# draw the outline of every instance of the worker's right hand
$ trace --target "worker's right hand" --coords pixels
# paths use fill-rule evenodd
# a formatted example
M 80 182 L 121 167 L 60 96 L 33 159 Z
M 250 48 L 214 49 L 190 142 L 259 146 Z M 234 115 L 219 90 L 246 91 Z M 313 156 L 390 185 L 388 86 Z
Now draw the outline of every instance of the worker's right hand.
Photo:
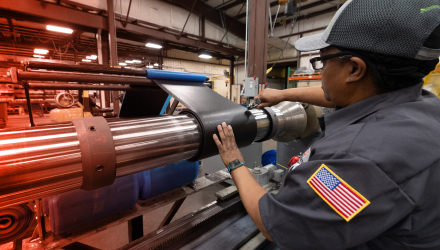
M 259 98 L 261 102 L 261 104 L 256 108 L 261 109 L 265 107 L 270 107 L 275 105 L 283 101 L 284 101 L 283 92 L 282 90 L 271 89 L 269 88 L 267 89 L 266 89 L 260 94 L 253 99 L 258 98 Z

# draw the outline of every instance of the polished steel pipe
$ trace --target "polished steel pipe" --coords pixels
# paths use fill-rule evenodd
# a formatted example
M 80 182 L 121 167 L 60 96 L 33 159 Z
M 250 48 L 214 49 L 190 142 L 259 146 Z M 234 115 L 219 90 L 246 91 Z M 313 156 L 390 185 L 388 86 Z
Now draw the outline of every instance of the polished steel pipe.
M 81 156 L 77 134 L 74 126 L 70 125 L 62 126 L 48 126 L 43 128 L 12 131 L 0 133 L 0 207 L 24 202 L 80 188 L 82 184 L 82 171 Z M 116 120 L 108 122 L 112 133 L 116 151 L 116 178 L 191 158 L 197 154 L 202 137 L 198 125 L 194 118 L 186 115 L 179 116 L 162 116 L 143 119 Z
M 276 123 L 278 124 L 276 131 L 273 131 L 274 137 L 268 139 L 273 139 L 280 142 L 288 142 L 299 138 L 301 134 L 305 129 L 307 124 L 307 116 L 306 112 L 304 108 L 300 103 L 289 102 L 285 101 L 287 102 L 282 102 L 270 108 L 274 113 L 274 117 L 270 117 L 269 113 L 259 109 L 254 109 L 249 111 L 254 115 L 257 125 L 257 135 L 255 141 L 259 141 L 267 137 L 268 133 L 272 133 L 272 124 L 271 119 L 276 119 Z
M 72 124 L 56 125 L 7 131 L 0 133 L 0 208 L 11 205 L 17 204 L 76 189 L 81 188 L 83 180 L 81 152 L 77 133 L 75 128 Z M 199 151 L 203 136 L 197 121 L 190 114 L 174 116 L 161 116 L 137 119 L 119 119 L 107 120 L 112 134 L 116 155 L 116 177 L 120 177 L 195 157 Z M 277 136 L 281 134 L 288 136 L 293 133 L 299 135 L 305 129 L 306 115 L 301 105 L 297 103 L 286 103 L 271 108 L 274 114 L 273 118 L 264 110 L 252 110 L 257 126 L 257 134 L 253 141 L 259 141 L 271 135 Z M 277 131 L 273 132 L 274 127 L 271 123 L 271 119 L 277 119 Z M 297 127 L 290 127 L 292 124 Z
M 159 86 L 151 87 L 153 86 L 131 86 L 105 85 L 101 85 L 79 84 L 73 84 L 53 83 L 28 83 L 29 89 L 40 89 L 61 90 L 59 89 L 66 90 L 105 90 L 128 91 L 163 91 Z
M 96 73 L 117 74 L 124 75 L 128 75 L 141 76 L 146 77 L 148 73 L 144 70 L 137 70 L 117 68 L 101 65 L 74 65 L 55 63 L 51 63 L 34 61 L 30 61 L 26 63 L 29 68 L 44 69 L 50 70 L 69 71 L 85 72 Z
M 18 81 L 25 80 L 50 81 L 73 82 L 101 83 L 125 84 L 140 85 L 154 87 L 158 86 L 151 80 L 147 79 L 144 77 L 122 76 L 118 75 L 92 74 L 93 73 L 78 73 L 55 71 L 20 71 L 16 73 Z

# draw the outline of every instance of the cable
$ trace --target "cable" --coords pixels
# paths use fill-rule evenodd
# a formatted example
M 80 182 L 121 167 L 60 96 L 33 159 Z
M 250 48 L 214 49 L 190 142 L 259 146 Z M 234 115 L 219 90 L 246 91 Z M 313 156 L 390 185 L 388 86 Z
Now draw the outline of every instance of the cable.
M 273 68 L 277 63 L 279 60 L 283 55 L 285 48 L 286 48 L 289 41 L 293 33 L 294 28 L 297 22 L 296 22 L 301 13 L 300 11 L 301 6 L 299 6 L 298 9 L 298 14 L 294 19 L 293 21 L 291 30 L 289 36 L 283 49 L 280 55 L 274 64 L 267 70 L 267 74 L 271 72 Z

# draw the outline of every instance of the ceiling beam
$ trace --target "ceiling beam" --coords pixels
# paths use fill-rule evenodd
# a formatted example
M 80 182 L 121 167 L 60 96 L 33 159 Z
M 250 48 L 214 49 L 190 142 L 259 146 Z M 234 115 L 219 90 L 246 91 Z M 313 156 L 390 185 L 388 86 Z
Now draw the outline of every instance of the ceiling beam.
M 0 1 L 0 16 L 46 24 L 60 25 L 61 26 L 83 31 L 96 32 L 97 29 L 108 30 L 108 24 L 107 17 L 88 13 L 69 8 L 47 3 L 43 9 L 39 1 L 31 0 L 21 0 L 19 1 Z M 116 28 L 117 29 L 132 33 L 143 34 L 157 39 L 193 47 L 210 50 L 231 55 L 244 56 L 244 51 L 233 48 L 227 48 L 220 44 L 214 44 L 183 37 L 179 39 L 174 35 L 167 32 L 128 23 L 127 27 L 123 27 L 121 23 L 117 21 Z
M 192 13 L 198 16 L 204 15 L 207 21 L 211 22 L 215 24 L 220 27 L 223 27 L 219 11 L 213 8 L 207 4 L 201 1 L 197 1 L 195 4 Z M 245 38 L 246 25 L 240 22 L 235 22 L 231 28 L 229 32 L 242 39 L 246 39 Z M 191 10 L 195 0 L 162 0 L 176 6 L 182 7 L 188 10 Z M 229 27 L 232 22 L 234 21 L 234 17 L 229 16 L 225 14 L 225 27 Z
M 165 32 L 152 29 L 128 23 L 125 29 L 120 22 L 116 22 L 116 29 L 126 30 L 131 32 L 148 36 L 164 41 L 172 42 L 193 47 L 215 51 L 225 53 L 232 55 L 244 56 L 244 52 L 234 49 L 216 45 L 211 43 L 203 42 L 189 38 L 184 37 L 180 37 L 176 35 Z
M 307 15 L 303 15 L 298 17 L 296 20 L 296 22 L 298 22 L 307 19 L 312 18 L 317 16 L 322 15 L 329 13 L 334 12 L 338 10 L 338 6 L 336 6 L 320 11 L 311 13 Z M 275 27 L 281 26 L 284 24 L 278 23 L 274 25 L 276 26 Z
M 225 11 L 234 7 L 243 3 L 245 1 L 241 0 L 237 0 L 233 2 L 224 6 L 219 8 L 220 9 L 218 10 Z
M 302 11 L 315 7 L 319 6 L 323 4 L 327 4 L 329 2 L 322 0 L 318 1 L 313 3 L 307 4 L 303 6 L 301 5 L 299 8 L 300 11 Z M 277 1 L 270 3 L 270 7 L 273 7 L 278 5 L 278 1 Z M 237 18 L 239 19 L 242 18 L 246 16 L 246 13 L 242 13 L 244 14 L 240 14 Z M 279 17 L 283 17 L 285 16 L 284 12 L 280 12 L 279 14 L 278 12 L 278 19 Z M 272 21 L 275 17 L 275 16 L 274 14 L 272 17 Z M 279 8 L 282 9 L 286 7 L 282 6 Z M 329 0 L 331 1 L 333 0 Z
M 299 10 L 300 12 L 303 11 L 325 4 L 329 3 L 328 2 L 321 0 L 317 2 L 316 2 L 306 5 L 300 7 Z M 280 18 L 285 16 L 285 14 L 283 11 L 282 13 L 278 13 L 278 17 L 276 18 Z M 272 18 L 273 21 L 277 15 L 273 15 Z M 274 2 L 277 3 L 279 2 Z

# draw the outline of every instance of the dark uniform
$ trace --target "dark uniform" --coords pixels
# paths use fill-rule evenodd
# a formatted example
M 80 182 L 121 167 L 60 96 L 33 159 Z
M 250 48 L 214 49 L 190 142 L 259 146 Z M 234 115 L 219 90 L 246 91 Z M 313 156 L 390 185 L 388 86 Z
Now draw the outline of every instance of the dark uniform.
M 440 249 L 440 100 L 434 95 L 421 89 L 422 83 L 415 86 L 375 96 L 319 118 L 323 135 L 312 147 L 301 163 L 288 172 L 278 194 L 267 193 L 259 201 L 260 213 L 265 227 L 280 249 Z

